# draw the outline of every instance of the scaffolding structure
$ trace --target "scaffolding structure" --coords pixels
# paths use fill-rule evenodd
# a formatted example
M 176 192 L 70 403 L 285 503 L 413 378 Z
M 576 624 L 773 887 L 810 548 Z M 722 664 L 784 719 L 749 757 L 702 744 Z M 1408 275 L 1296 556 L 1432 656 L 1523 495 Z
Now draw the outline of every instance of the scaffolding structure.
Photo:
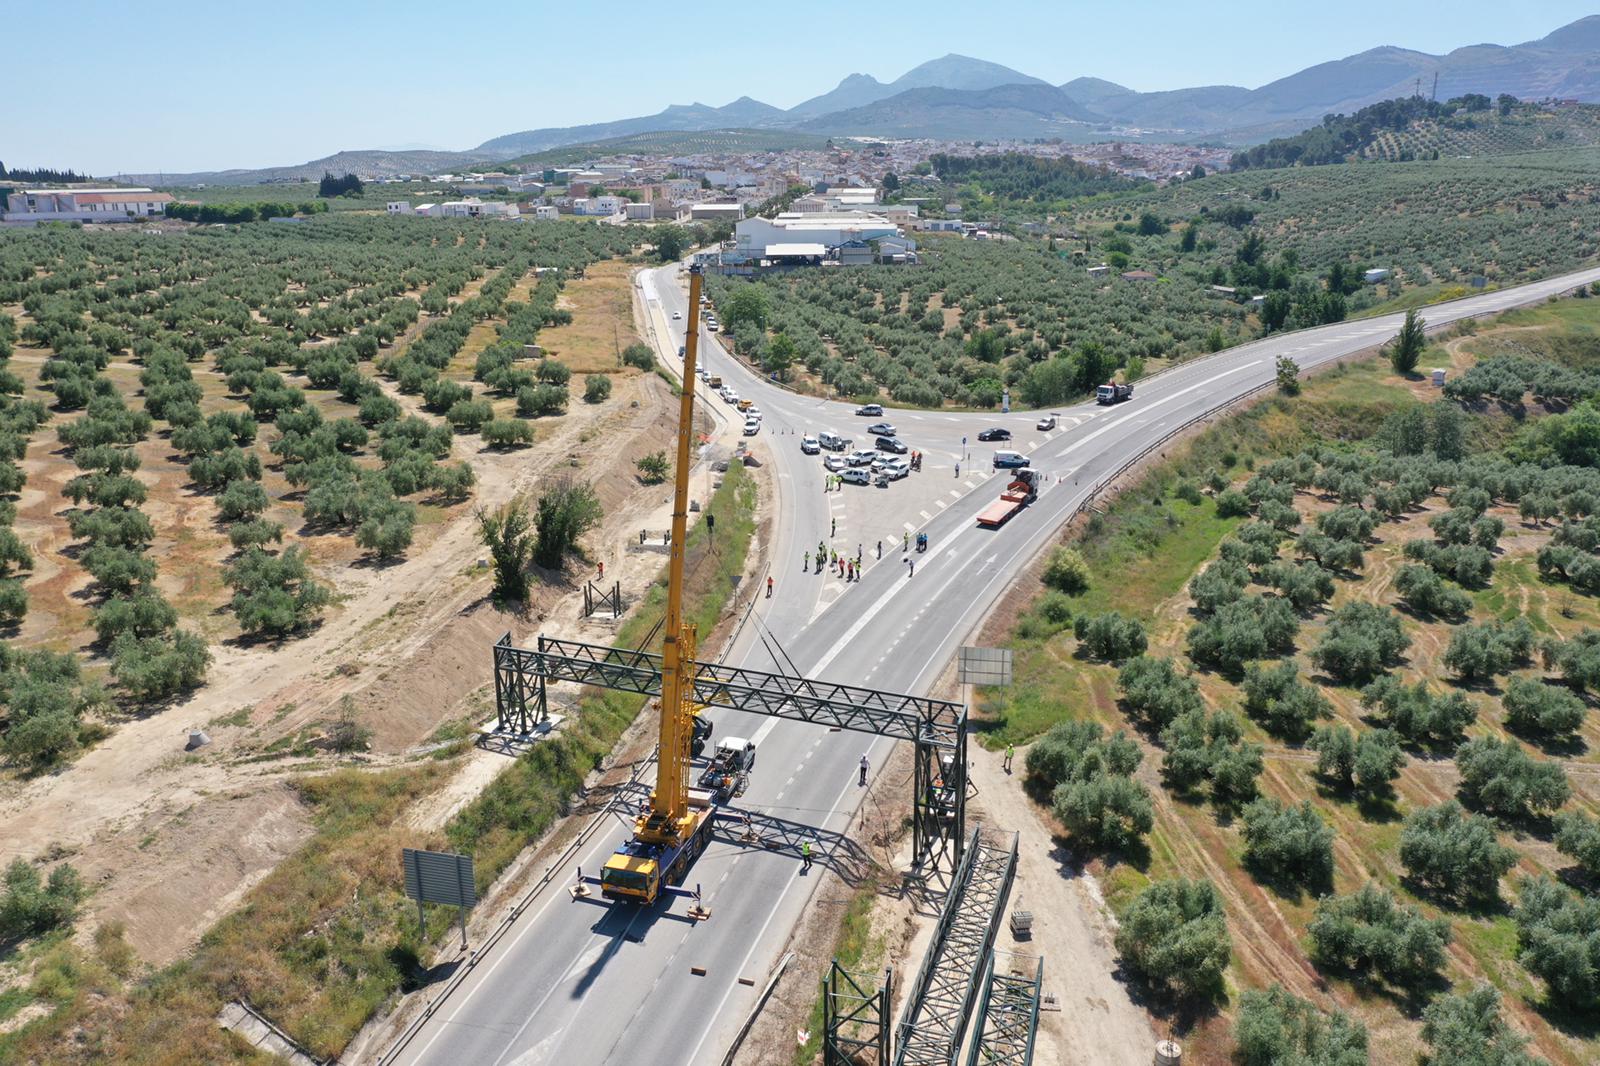
M 894 1066 L 955 1066 L 1014 876 L 1017 860 L 1017 835 L 985 837 L 981 830 L 975 829 L 947 896 L 933 938 L 913 985 L 896 1032 Z
M 766 672 L 710 662 L 694 663 L 693 699 L 701 705 L 795 720 L 911 741 L 915 745 L 913 865 L 926 872 L 940 869 L 947 860 L 953 870 L 963 861 L 967 783 L 966 710 L 960 703 Z M 534 649 L 515 647 L 508 632 L 493 647 L 498 730 L 522 735 L 548 720 L 548 683 L 568 682 L 636 693 L 648 697 L 660 696 L 662 657 L 656 653 L 539 636 Z
M 892 1028 L 890 1016 L 893 995 L 893 966 L 886 967 L 881 986 L 871 988 L 872 976 L 846 971 L 835 958 L 823 980 L 824 1028 L 823 1043 L 823 1066 L 888 1066 Z
M 1032 1063 L 1041 999 L 1043 960 L 1040 956 L 995 950 L 990 954 L 983 994 L 977 1013 L 978 1025 L 966 1066 L 1028 1066 Z

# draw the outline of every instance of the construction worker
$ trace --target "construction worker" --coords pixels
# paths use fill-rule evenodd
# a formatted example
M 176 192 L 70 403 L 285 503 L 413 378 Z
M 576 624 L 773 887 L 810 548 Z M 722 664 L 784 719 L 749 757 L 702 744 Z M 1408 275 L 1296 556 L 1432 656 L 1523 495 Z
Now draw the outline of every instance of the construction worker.
M 909 532 L 903 532 L 903 552 L 909 552 Z
M 876 556 L 880 561 L 882 557 L 882 542 L 880 538 L 876 544 Z
M 808 549 L 803 555 L 803 564 L 802 571 L 804 572 L 810 570 L 810 553 Z
M 955 465 L 954 469 L 955 477 L 959 479 L 960 471 L 960 465 L 959 460 Z
M 766 598 L 771 598 L 773 591 L 774 581 L 773 577 L 769 575 L 767 579 L 767 585 Z
M 831 518 L 831 531 L 830 536 L 836 536 L 837 530 L 837 518 Z
M 913 576 L 914 574 L 914 559 L 910 558 L 907 559 L 908 565 L 908 577 Z
M 1005 772 L 1009 774 L 1012 769 L 1012 765 L 1014 754 L 1014 746 L 1008 743 L 1004 757 L 1003 768 Z
M 863 753 L 860 759 L 859 766 L 859 785 L 864 787 L 867 783 L 867 776 L 869 768 L 869 759 L 867 754 Z
M 604 562 L 600 560 L 597 564 L 597 576 L 599 580 L 604 581 Z
M 802 870 L 809 870 L 812 865 L 812 853 L 811 844 L 809 840 L 802 841 L 801 850 L 803 863 Z
M 856 574 L 856 567 L 854 561 L 849 561 L 848 566 L 847 581 L 854 581 Z

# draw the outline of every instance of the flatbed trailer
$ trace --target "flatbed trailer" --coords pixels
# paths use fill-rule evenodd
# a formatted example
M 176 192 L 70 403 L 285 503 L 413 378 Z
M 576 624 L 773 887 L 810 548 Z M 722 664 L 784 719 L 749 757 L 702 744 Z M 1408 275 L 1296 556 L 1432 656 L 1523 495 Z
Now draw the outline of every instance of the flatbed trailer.
M 1036 473 L 1030 469 L 1020 469 L 1005 491 L 997 501 L 986 508 L 977 516 L 977 525 L 986 528 L 998 528 L 1037 498 Z

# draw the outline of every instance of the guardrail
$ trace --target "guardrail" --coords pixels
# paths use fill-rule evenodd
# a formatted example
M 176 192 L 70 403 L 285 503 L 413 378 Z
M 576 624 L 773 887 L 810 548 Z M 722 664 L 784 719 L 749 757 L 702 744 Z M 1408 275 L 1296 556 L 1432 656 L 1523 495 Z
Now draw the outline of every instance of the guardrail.
M 527 909 L 556 879 L 558 872 L 571 870 L 573 858 L 611 816 L 619 796 L 628 794 L 655 762 L 657 757 L 653 755 L 635 768 L 628 781 L 563 850 L 495 928 L 455 971 L 445 985 L 416 1018 L 410 1022 L 395 1041 L 376 1061 L 379 1066 L 393 1064 L 426 1023 Z

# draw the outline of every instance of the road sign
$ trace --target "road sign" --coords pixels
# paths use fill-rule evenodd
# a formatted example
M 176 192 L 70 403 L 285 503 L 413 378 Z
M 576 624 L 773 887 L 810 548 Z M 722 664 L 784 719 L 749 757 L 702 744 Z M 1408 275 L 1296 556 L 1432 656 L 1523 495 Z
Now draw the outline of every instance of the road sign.
M 958 666 L 960 683 L 964 685 L 981 685 L 990 686 L 1011 685 L 1012 679 L 1013 651 L 1009 649 L 964 646 L 959 649 Z
M 458 907 L 463 950 L 467 946 L 466 929 L 466 911 L 477 903 L 472 856 L 404 848 L 402 853 L 406 896 L 417 900 L 420 936 L 426 940 L 424 904 L 430 902 Z

